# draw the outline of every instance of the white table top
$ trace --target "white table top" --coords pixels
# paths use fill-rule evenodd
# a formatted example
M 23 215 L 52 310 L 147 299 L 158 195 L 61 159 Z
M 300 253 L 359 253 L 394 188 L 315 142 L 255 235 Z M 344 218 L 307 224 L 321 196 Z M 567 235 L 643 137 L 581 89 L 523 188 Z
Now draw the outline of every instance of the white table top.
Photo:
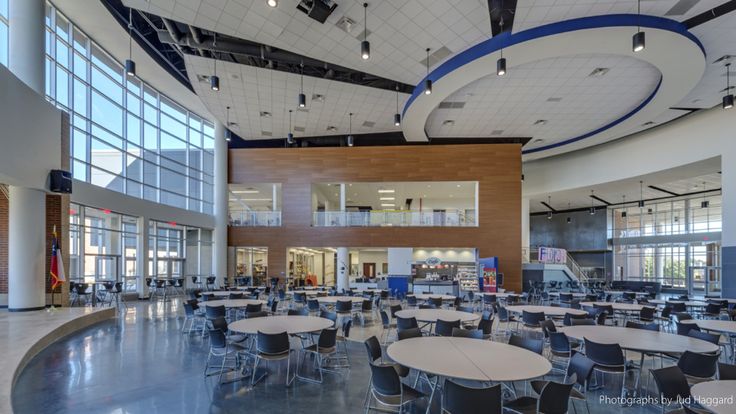
M 430 298 L 439 298 L 443 300 L 455 300 L 456 297 L 452 295 L 436 294 L 424 294 L 419 293 L 415 294 L 410 294 L 406 296 L 413 296 L 417 298 L 415 299 L 422 300 L 427 300 Z
M 339 301 L 350 301 L 354 303 L 360 303 L 367 299 L 360 296 L 323 296 L 316 299 L 321 303 L 331 303 L 333 304 Z
M 355 288 L 357 289 L 352 289 L 353 292 L 356 292 L 361 294 L 366 292 L 379 293 L 385 290 L 387 291 L 387 289 L 369 288 L 361 288 L 359 289 Z
M 561 307 L 547 306 L 523 305 L 513 305 L 505 307 L 510 312 L 521 314 L 525 311 L 530 312 L 544 312 L 546 316 L 563 316 L 567 313 L 577 315 L 584 315 L 588 312 L 581 310 Z
M 236 288 L 239 290 L 257 290 L 255 289 L 261 290 L 265 290 L 266 286 L 260 285 L 262 286 L 237 286 Z
M 573 298 L 579 298 L 586 297 L 586 293 L 576 292 L 549 292 L 549 296 L 553 297 L 557 297 L 561 294 L 568 294 L 572 295 Z
M 261 300 L 243 299 L 226 299 L 224 300 L 215 300 L 203 302 L 206 306 L 224 306 L 227 308 L 236 308 L 245 307 L 249 305 L 256 305 L 260 304 L 263 305 L 267 303 Z
M 521 294 L 510 292 L 505 292 L 501 293 L 497 292 L 484 292 L 483 295 L 486 296 L 495 296 L 498 298 L 506 298 L 510 296 L 521 296 Z
M 281 315 L 238 320 L 232 323 L 228 326 L 231 331 L 248 334 L 257 334 L 259 331 L 271 334 L 283 332 L 290 334 L 298 334 L 319 331 L 333 326 L 333 322 L 329 319 L 310 316 L 299 316 L 295 315 L 289 316 L 285 316 Z
M 731 414 L 736 413 L 736 407 L 734 404 L 734 397 L 736 394 L 736 380 L 720 380 L 716 381 L 711 381 L 703 382 L 693 385 L 691 389 L 691 394 L 696 401 L 704 407 L 717 414 Z
M 618 295 L 622 295 L 625 293 L 630 294 L 634 294 L 637 296 L 646 296 L 650 294 L 647 292 L 643 292 L 623 291 L 617 291 L 608 290 L 604 291 L 605 294 Z
M 241 291 L 214 291 L 210 292 L 203 292 L 200 294 L 205 295 L 210 295 L 218 297 L 228 297 L 231 293 L 236 294 L 240 294 L 245 296 L 249 295 L 248 294 Z
M 736 299 L 734 298 L 721 298 L 712 297 L 708 298 L 699 299 L 697 300 L 702 301 L 707 302 L 708 300 L 721 301 L 726 301 L 730 304 L 736 304 Z
M 683 303 L 689 307 L 706 307 L 707 303 L 700 301 L 692 301 L 670 300 L 656 299 L 652 299 L 647 301 L 651 304 L 660 305 L 665 305 L 667 302 L 672 303 Z
M 308 296 L 316 296 L 320 293 L 318 291 L 314 290 L 292 290 L 285 293 L 293 295 L 294 294 L 304 294 Z
M 632 304 L 628 303 L 606 302 L 581 302 L 580 304 L 581 306 L 596 307 L 593 305 L 604 306 L 608 306 L 608 305 L 612 306 L 615 311 L 634 312 L 639 312 L 646 305 Z
M 692 320 L 685 320 L 680 323 L 694 323 L 700 328 L 705 330 L 719 332 L 719 333 L 736 334 L 736 321 L 721 320 L 703 319 L 694 319 Z
M 681 353 L 687 350 L 701 353 L 714 352 L 718 350 L 718 346 L 708 342 L 686 336 L 631 328 L 602 326 L 572 326 L 559 329 L 568 336 L 580 340 L 585 338 L 598 343 L 618 343 L 623 349 L 637 351 L 671 353 Z
M 402 310 L 395 313 L 397 317 L 408 318 L 415 317 L 417 321 L 434 323 L 439 319 L 446 321 L 452 321 L 459 320 L 462 322 L 474 321 L 480 319 L 480 315 L 473 313 L 441 309 L 405 309 L 407 310 Z
M 547 359 L 530 351 L 503 343 L 476 339 L 452 337 L 420 337 L 395 342 L 388 347 L 387 353 L 390 358 L 400 364 L 417 370 L 444 377 L 480 381 L 518 381 L 540 377 L 547 374 L 551 369 L 551 365 Z

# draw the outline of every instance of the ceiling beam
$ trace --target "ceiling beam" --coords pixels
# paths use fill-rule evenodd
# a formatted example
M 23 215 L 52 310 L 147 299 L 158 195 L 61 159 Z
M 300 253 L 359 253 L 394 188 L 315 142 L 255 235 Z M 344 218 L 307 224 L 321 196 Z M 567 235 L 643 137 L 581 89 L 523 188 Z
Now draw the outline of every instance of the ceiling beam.
M 684 21 L 683 23 L 688 29 L 692 29 L 692 28 L 702 24 L 726 14 L 736 10 L 736 0 L 730 0 L 716 7 L 705 12 L 699 14 L 691 18 Z
M 680 196 L 680 194 L 664 189 L 663 188 L 652 185 L 648 185 L 648 188 L 661 192 L 668 194 L 672 196 Z
M 503 32 L 510 32 L 513 27 L 514 17 L 518 0 L 487 0 L 490 18 L 491 30 L 492 36 L 496 36 Z
M 607 201 L 606 200 L 594 195 L 589 196 L 593 199 L 598 201 L 606 205 L 607 206 L 611 205 L 611 203 Z
M 551 205 L 546 202 L 542 201 L 541 204 L 543 205 L 549 210 L 553 212 L 557 212 L 558 211 L 551 206 Z

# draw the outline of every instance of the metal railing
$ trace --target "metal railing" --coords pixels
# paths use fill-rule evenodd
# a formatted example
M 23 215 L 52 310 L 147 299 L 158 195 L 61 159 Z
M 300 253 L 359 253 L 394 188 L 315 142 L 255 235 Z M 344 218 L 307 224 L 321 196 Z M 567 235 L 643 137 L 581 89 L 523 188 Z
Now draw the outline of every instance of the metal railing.
M 442 227 L 476 227 L 475 211 L 438 213 L 432 212 L 388 211 L 353 212 L 313 212 L 313 226 L 320 227 Z
M 276 227 L 281 226 L 281 211 L 231 211 L 230 216 L 229 225 L 235 227 Z

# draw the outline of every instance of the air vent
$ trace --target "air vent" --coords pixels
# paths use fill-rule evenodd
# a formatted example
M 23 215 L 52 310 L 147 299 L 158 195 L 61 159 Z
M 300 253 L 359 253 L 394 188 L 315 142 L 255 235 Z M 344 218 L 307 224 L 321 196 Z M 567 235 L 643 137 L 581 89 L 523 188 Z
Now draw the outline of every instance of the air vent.
M 608 73 L 610 69 L 611 68 L 596 68 L 587 76 L 592 77 L 601 77 Z
M 299 126 L 295 126 L 294 129 L 295 132 L 305 132 L 305 127 Z
M 203 83 L 209 83 L 210 76 L 208 75 L 204 75 L 198 74 L 196 75 L 198 82 Z
M 261 111 L 260 113 L 260 117 L 267 118 L 271 118 L 272 116 L 273 115 L 269 112 L 265 111 Z
M 502 135 L 504 132 L 504 130 L 500 130 L 499 129 L 491 131 L 491 135 Z
M 547 102 L 559 102 L 563 99 L 560 97 L 551 97 L 547 99 Z
M 268 137 L 272 136 L 272 132 L 268 131 L 261 131 L 261 135 L 264 136 L 268 136 Z
M 534 122 L 534 125 L 538 125 L 539 126 L 544 125 L 549 121 L 542 119 L 541 119 Z
M 320 102 L 320 103 L 325 101 L 325 96 L 320 94 L 313 94 L 312 97 L 312 101 L 315 102 Z
M 453 126 L 455 123 L 455 121 L 453 120 L 444 120 L 442 124 L 444 126 Z
M 447 47 L 443 46 L 430 54 L 428 62 L 430 67 L 442 60 L 448 56 L 452 53 Z M 418 62 L 423 66 L 427 65 L 427 60 L 425 57 Z
M 460 109 L 464 108 L 466 102 L 460 102 L 444 101 L 439 104 L 439 109 Z
M 228 127 L 237 127 L 238 125 L 238 123 L 236 122 L 229 122 L 228 125 Z
M 665 14 L 665 16 L 681 16 L 685 14 L 701 0 L 680 0 L 671 8 Z
M 648 121 L 641 125 L 645 127 L 650 126 L 655 124 L 656 123 L 652 121 Z
M 326 131 L 331 132 L 335 132 L 337 131 L 337 127 L 333 126 L 328 126 L 326 129 Z
M 369 121 L 364 121 L 362 125 L 364 127 L 373 128 L 375 126 L 375 122 Z
M 735 58 L 735 56 L 731 55 L 725 55 L 723 56 L 722 56 L 713 62 L 714 63 L 718 63 L 726 61 L 730 61 L 730 60 Z
M 533 141 L 533 143 L 538 143 L 536 144 L 543 143 L 546 141 L 544 139 L 538 138 Z
M 346 16 L 343 16 L 337 21 L 335 25 L 342 30 L 347 33 L 353 35 L 352 32 L 355 28 L 356 24 L 353 20 Z

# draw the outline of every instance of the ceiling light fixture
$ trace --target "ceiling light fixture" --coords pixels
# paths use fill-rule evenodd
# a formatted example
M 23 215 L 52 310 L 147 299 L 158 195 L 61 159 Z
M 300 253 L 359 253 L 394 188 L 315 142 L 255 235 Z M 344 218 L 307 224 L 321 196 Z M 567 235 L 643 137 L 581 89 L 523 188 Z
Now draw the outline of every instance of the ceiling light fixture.
M 500 57 L 497 61 L 497 75 L 500 76 L 504 76 L 506 73 L 506 60 L 503 56 L 503 47 L 501 47 L 500 52 Z M 500 34 L 504 33 L 503 32 L 503 25 L 504 23 L 503 18 L 502 16 L 499 23 L 500 25 Z M 503 11 L 503 1 L 502 3 L 502 13 Z
M 595 215 L 596 211 L 594 205 L 594 190 L 591 190 L 591 206 L 589 210 L 590 214 L 591 215 Z
M 379 200 L 382 201 L 395 201 L 395 197 L 380 197 Z
M 272 8 L 276 8 L 278 5 L 278 0 L 267 0 L 266 2 L 267 6 L 271 7 Z
M 136 65 L 132 58 L 132 32 L 133 28 L 132 15 L 132 8 L 129 8 L 129 20 L 128 24 L 129 34 L 129 58 L 125 62 L 125 70 L 127 75 L 131 77 L 136 77 Z
M 394 116 L 394 125 L 398 127 L 401 125 L 401 116 L 399 112 L 399 106 L 398 108 L 399 102 L 399 85 L 397 84 L 395 88 L 396 90 L 396 112 Z
M 566 219 L 566 223 L 569 224 L 571 224 L 572 223 L 572 219 L 570 215 L 569 217 L 569 213 Z M 568 212 L 569 212 L 570 208 L 571 204 L 572 203 L 568 202 Z
M 294 144 L 295 140 L 292 131 L 292 110 L 289 110 L 289 131 L 287 134 L 287 144 L 290 145 Z
M 363 3 L 364 11 L 364 39 L 361 43 L 361 56 L 363 60 L 368 60 L 370 57 L 370 44 L 367 40 L 367 35 L 368 31 L 367 24 L 367 11 L 368 3 Z
M 214 73 L 210 78 L 210 82 L 211 90 L 215 91 L 219 91 L 220 89 L 219 77 L 217 76 L 217 72 L 216 68 L 217 58 L 214 54 L 214 52 L 211 53 L 213 53 L 214 63 Z M 214 33 L 213 36 L 213 49 L 216 49 L 216 33 Z
M 306 97 L 304 93 L 303 86 L 304 65 L 302 61 L 300 64 L 300 92 L 298 98 L 298 106 L 303 109 L 306 105 Z
M 378 193 L 395 193 L 395 190 L 393 189 L 380 189 L 379 188 Z
M 638 205 L 640 209 L 644 207 L 645 205 L 643 198 L 643 181 L 640 181 L 640 199 L 638 203 Z
M 626 196 L 624 195 L 622 196 L 623 202 L 623 208 L 624 210 L 622 211 L 621 216 L 622 218 L 626 218 L 627 217 L 626 204 Z
M 730 93 L 730 76 L 729 71 L 730 63 L 725 63 L 727 83 L 726 91 L 726 95 L 723 97 L 722 106 L 723 109 L 731 109 L 734 105 L 734 95 Z
M 352 147 L 354 144 L 354 138 L 352 135 L 352 118 L 353 114 L 351 111 L 349 114 L 349 133 L 347 137 L 347 143 L 348 147 Z
M 548 201 L 547 206 L 550 210 L 547 213 L 547 219 L 550 220 L 553 218 L 553 213 L 551 209 L 551 196 L 548 195 Z
M 640 23 L 640 19 L 641 15 L 640 6 L 641 0 L 637 0 L 637 33 L 633 35 L 632 42 L 632 48 L 633 52 L 639 52 L 645 50 L 645 33 L 641 30 Z
M 709 201 L 706 200 L 706 196 L 705 194 L 706 188 L 706 184 L 707 183 L 703 182 L 703 192 L 704 192 L 703 196 L 703 200 L 701 203 L 701 208 L 705 208 L 704 209 L 709 207 Z
M 231 140 L 231 133 L 229 127 L 230 127 L 229 114 L 230 106 L 226 106 L 226 123 L 225 140 L 228 142 L 232 141 Z
M 425 88 L 424 93 L 429 96 L 432 92 L 432 82 L 430 78 L 429 80 L 429 54 L 430 48 L 426 48 L 426 64 L 427 78 L 425 81 Z

